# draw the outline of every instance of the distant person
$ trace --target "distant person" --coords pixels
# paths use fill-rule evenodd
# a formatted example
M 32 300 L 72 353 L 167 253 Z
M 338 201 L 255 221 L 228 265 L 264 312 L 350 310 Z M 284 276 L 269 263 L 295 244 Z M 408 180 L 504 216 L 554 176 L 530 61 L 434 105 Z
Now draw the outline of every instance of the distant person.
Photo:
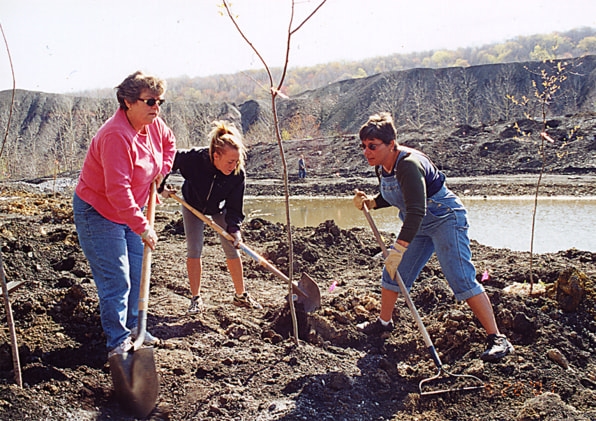
M 224 121 L 216 121 L 209 135 L 210 146 L 177 151 L 172 170 L 179 170 L 183 178 L 182 192 L 185 202 L 203 214 L 211 216 L 215 222 L 233 236 L 235 240 L 233 244 L 220 235 L 220 239 L 226 258 L 226 263 L 232 279 L 235 291 L 232 302 L 235 306 L 259 309 L 263 307 L 245 291 L 242 262 L 237 247 L 241 240 L 241 224 L 244 218 L 243 207 L 245 184 L 245 173 L 244 169 L 245 149 L 241 133 L 232 125 Z M 203 302 L 200 293 L 202 270 L 202 252 L 204 240 L 204 222 L 183 206 L 182 213 L 187 245 L 187 270 L 190 284 L 191 298 L 188 313 L 198 313 L 202 310 Z M 167 198 L 173 191 L 166 188 L 162 194 Z
M 120 107 L 111 118 L 105 122 L 91 141 L 79 178 L 73 198 L 74 221 L 81 247 L 89 263 L 98 292 L 101 322 L 107 341 L 108 357 L 129 351 L 137 334 L 138 306 L 144 243 L 154 250 L 159 238 L 144 214 L 144 208 L 148 202 L 151 184 L 160 182 L 170 170 L 175 154 L 175 136 L 159 115 L 166 88 L 166 81 L 136 71 L 126 78 L 115 90 Z M 155 345 L 159 343 L 158 339 L 146 331 L 145 336 L 145 345 Z
M 306 167 L 305 163 L 304 156 L 302 153 L 298 161 L 298 175 L 300 179 L 302 179 L 306 177 Z
M 488 334 L 487 347 L 481 357 L 484 361 L 495 361 L 514 351 L 506 336 L 499 333 L 491 304 L 483 286 L 476 279 L 476 272 L 472 262 L 468 227 L 467 212 L 459 198 L 446 187 L 444 175 L 427 156 L 417 150 L 398 145 L 396 138 L 396 131 L 390 113 L 380 113 L 370 117 L 360 130 L 359 135 L 361 142 L 360 146 L 370 166 L 374 166 L 380 181 L 380 193 L 374 197 L 368 196 L 363 191 L 357 191 L 354 197 L 354 205 L 362 211 L 364 203 L 372 210 L 393 206 L 399 208 L 399 216 L 403 223 L 396 241 L 391 247 L 385 261 L 381 285 L 381 309 L 379 317 L 373 322 L 362 323 L 358 327 L 367 334 L 377 334 L 394 329 L 392 317 L 394 307 L 398 297 L 399 287 L 394 277 L 398 269 L 408 291 L 432 255 L 436 254 L 446 279 L 457 299 L 466 301 Z

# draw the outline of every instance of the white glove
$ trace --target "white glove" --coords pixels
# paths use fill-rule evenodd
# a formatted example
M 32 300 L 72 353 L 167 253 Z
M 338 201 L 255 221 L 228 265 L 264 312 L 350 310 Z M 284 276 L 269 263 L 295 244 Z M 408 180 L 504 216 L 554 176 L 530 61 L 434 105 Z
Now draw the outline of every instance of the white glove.
M 366 195 L 363 191 L 357 190 L 356 189 L 355 194 L 353 200 L 355 207 L 360 210 L 363 210 L 364 204 L 366 204 L 368 209 L 373 209 L 376 207 L 376 203 L 374 199 L 370 196 Z
M 403 246 L 396 242 L 389 250 L 389 252 L 385 260 L 385 267 L 387 271 L 391 278 L 395 280 L 395 277 L 398 267 L 407 248 Z
M 229 234 L 233 237 L 234 241 L 233 242 L 234 247 L 239 248 L 240 243 L 242 242 L 241 233 L 240 231 L 238 231 Z
M 151 250 L 155 250 L 155 247 L 157 243 L 158 238 L 156 233 L 152 227 L 148 227 L 141 235 L 141 238 L 144 244 L 145 244 L 151 248 Z

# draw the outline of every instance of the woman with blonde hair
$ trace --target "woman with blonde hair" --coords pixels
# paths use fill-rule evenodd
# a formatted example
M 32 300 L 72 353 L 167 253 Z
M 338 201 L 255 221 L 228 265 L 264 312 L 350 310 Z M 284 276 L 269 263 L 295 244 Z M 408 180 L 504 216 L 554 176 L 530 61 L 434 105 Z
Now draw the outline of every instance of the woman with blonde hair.
M 245 184 L 244 164 L 246 153 L 242 135 L 234 125 L 225 121 L 216 121 L 209 135 L 210 141 L 209 147 L 198 147 L 186 150 L 178 150 L 171 171 L 178 170 L 184 179 L 182 187 L 182 195 L 188 204 L 205 215 L 211 216 L 214 221 L 235 238 L 234 244 L 220 236 L 220 240 L 226 257 L 226 263 L 232 279 L 235 291 L 232 304 L 241 307 L 260 309 L 261 305 L 251 297 L 245 289 L 242 263 L 237 246 L 241 240 L 240 226 L 244 218 L 243 207 Z M 202 251 L 204 240 L 204 222 L 183 206 L 182 209 L 183 221 L 187 245 L 187 270 L 190 284 L 191 300 L 188 312 L 197 313 L 202 310 L 203 304 L 200 292 L 202 269 Z M 164 190 L 163 196 L 168 197 L 172 190 Z

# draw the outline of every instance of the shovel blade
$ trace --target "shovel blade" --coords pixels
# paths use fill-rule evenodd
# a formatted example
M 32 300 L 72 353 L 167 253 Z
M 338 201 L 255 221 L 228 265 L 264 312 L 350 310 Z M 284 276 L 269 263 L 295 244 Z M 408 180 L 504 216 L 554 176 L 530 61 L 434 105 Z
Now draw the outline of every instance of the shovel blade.
M 302 273 L 301 279 L 295 284 L 293 284 L 293 292 L 296 296 L 296 301 L 304 306 L 304 311 L 308 313 L 315 311 L 321 304 L 321 300 L 320 289 L 314 280 L 306 273 Z
M 132 413 L 136 417 L 143 418 L 147 416 L 155 407 L 159 390 L 159 382 L 155 364 L 153 347 L 144 347 L 132 352 L 112 356 L 109 360 L 110 370 L 116 396 L 122 406 Z

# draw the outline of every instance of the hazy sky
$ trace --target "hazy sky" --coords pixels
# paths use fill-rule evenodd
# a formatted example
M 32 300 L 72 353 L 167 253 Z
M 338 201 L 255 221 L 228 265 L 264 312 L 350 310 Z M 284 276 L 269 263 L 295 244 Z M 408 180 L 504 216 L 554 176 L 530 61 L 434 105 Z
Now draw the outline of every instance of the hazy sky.
M 219 7 L 219 0 L 0 0 L 0 21 L 12 58 L 17 88 L 58 93 L 65 93 L 87 89 L 114 87 L 135 70 L 142 70 L 166 79 L 184 75 L 194 77 L 262 68 L 261 63 Z M 569 30 L 586 26 L 596 28 L 596 0 L 498 0 L 328 0 L 314 17 L 293 36 L 289 67 L 306 66 L 344 60 L 348 61 L 392 54 L 475 46 L 504 41 L 518 36 Z M 291 0 L 232 0 L 232 7 L 243 30 L 271 67 L 280 66 L 283 62 Z M 2 41 L 0 51 L 0 90 L 12 89 L 12 77 L 6 45 Z M 317 0 L 296 0 L 296 25 L 321 2 Z

